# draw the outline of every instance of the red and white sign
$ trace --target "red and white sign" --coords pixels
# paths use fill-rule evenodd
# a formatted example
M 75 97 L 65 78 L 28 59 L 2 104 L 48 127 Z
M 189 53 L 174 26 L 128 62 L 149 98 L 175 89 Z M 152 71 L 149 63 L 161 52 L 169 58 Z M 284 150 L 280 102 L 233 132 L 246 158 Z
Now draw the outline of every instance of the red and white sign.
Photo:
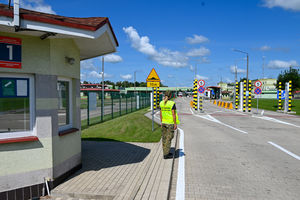
M 16 38 L 0 36 L 0 67 L 9 68 L 21 68 L 22 66 L 22 41 L 20 38 Z
M 256 80 L 254 84 L 255 86 L 256 87 L 261 87 L 262 86 L 262 82 L 258 80 L 257 81 Z
M 204 80 L 200 80 L 199 79 L 198 84 L 200 87 L 204 87 L 205 85 L 205 81 Z

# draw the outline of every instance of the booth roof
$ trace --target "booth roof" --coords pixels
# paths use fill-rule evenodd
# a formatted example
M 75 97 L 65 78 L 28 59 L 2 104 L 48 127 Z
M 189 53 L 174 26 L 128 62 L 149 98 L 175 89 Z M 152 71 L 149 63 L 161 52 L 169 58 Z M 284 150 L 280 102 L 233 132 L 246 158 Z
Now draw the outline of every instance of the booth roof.
M 25 21 L 24 23 L 20 23 L 23 29 L 22 33 L 31 35 L 40 36 L 37 32 L 29 31 L 32 30 L 44 32 L 52 32 L 58 35 L 50 37 L 57 38 L 61 37 L 66 38 L 75 38 L 75 41 L 79 47 L 81 54 L 81 60 L 82 60 L 102 55 L 117 51 L 115 47 L 119 46 L 118 42 L 108 18 L 106 17 L 92 17 L 86 18 L 68 17 L 34 11 L 20 8 L 20 19 Z M 0 16 L 5 17 L 0 20 L 2 25 L 7 24 L 6 26 L 13 26 L 8 24 L 13 22 L 7 20 L 14 18 L 13 6 L 9 8 L 7 4 L 0 4 Z M 99 37 L 105 33 L 112 36 L 104 37 Z M 4 29 L 9 32 L 13 32 L 14 30 Z M 100 47 L 102 43 L 102 49 Z M 34 22 L 34 24 L 29 22 Z M 91 48 L 93 52 L 91 52 Z

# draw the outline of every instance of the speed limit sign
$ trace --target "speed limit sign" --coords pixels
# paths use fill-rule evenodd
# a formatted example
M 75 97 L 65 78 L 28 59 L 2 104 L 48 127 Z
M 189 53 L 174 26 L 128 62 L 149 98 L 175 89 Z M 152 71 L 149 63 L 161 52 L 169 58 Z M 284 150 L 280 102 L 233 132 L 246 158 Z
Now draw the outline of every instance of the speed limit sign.
M 202 87 L 205 85 L 205 81 L 203 80 L 199 80 L 198 83 L 199 86 Z
M 255 86 L 256 87 L 261 87 L 262 86 L 262 82 L 258 80 L 257 81 L 256 80 L 254 84 Z

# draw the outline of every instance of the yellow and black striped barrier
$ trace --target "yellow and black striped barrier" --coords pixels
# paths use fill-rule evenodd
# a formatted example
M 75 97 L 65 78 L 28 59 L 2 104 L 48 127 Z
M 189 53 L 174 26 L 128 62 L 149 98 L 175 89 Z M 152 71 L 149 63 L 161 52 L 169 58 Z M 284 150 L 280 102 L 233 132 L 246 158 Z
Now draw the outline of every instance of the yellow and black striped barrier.
M 200 97 L 199 102 L 199 108 L 201 112 L 203 109 L 203 97 Z
M 252 97 L 251 92 L 252 87 L 251 80 L 249 80 L 248 85 L 248 112 L 251 112 L 252 103 L 251 100 Z
M 238 109 L 239 97 L 239 82 L 236 82 L 236 86 L 235 99 L 235 109 L 237 110 Z
M 156 91 L 156 106 L 158 110 L 159 108 L 159 102 L 160 104 L 159 99 L 159 89 L 157 86 Z
M 289 91 L 287 92 L 289 92 L 288 107 L 288 112 L 291 112 L 291 108 L 292 106 L 291 102 L 292 98 L 292 81 L 289 81 Z
M 197 79 L 194 80 L 193 96 L 193 100 L 194 104 L 192 105 L 194 105 L 194 109 L 197 110 Z
M 156 87 L 152 88 L 154 89 L 153 98 L 153 107 L 155 111 L 157 108 L 157 104 L 156 106 L 157 101 L 157 97 L 156 92 L 157 94 Z
M 282 91 L 282 87 L 281 89 L 282 85 L 281 87 L 281 82 L 279 82 L 279 87 L 278 85 L 279 90 L 278 97 L 278 110 L 281 111 L 282 109 L 282 97 L 281 99 Z
M 247 82 L 248 81 L 244 80 L 244 83 L 243 88 L 244 86 L 243 91 L 243 112 L 246 112 L 246 86 Z

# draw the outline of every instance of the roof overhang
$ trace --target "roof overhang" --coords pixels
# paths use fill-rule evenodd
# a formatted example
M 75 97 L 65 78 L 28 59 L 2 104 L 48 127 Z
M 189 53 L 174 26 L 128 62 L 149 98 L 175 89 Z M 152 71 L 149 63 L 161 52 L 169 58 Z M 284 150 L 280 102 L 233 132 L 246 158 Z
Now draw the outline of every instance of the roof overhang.
M 96 31 L 58 25 L 36 21 L 33 21 L 25 19 L 20 19 L 20 24 L 21 32 L 16 32 L 13 23 L 13 18 L 8 16 L 0 16 L 0 31 L 14 33 L 18 34 L 35 36 L 39 37 L 47 33 L 54 33 L 55 35 L 49 37 L 52 38 L 72 38 L 77 45 L 80 51 L 80 59 L 83 60 L 107 54 L 115 52 L 118 45 L 118 43 L 111 26 L 108 20 L 100 27 Z

